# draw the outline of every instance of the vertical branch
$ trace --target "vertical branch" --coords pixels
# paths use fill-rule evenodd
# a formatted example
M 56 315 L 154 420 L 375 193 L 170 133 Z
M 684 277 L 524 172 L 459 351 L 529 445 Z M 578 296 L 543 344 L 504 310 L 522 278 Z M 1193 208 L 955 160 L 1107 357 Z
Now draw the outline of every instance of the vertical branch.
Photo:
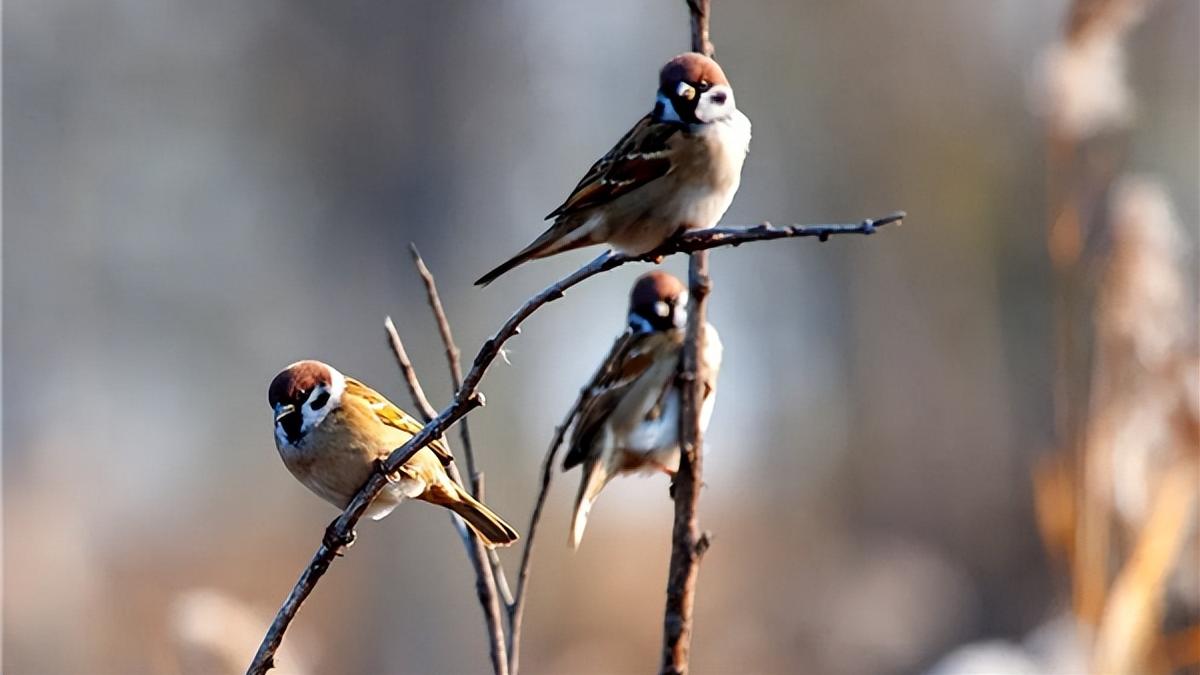
M 410 243 L 410 250 L 414 264 L 426 289 L 428 302 L 435 318 L 443 344 L 454 390 L 458 391 L 462 384 L 462 374 L 460 358 L 461 353 L 455 343 L 449 321 L 440 298 L 434 276 L 425 263 L 414 243 Z M 469 431 L 468 420 L 464 419 L 459 426 L 464 455 L 466 459 L 470 491 L 474 497 L 480 501 L 484 500 L 484 477 L 482 472 L 477 469 L 473 447 Z M 497 552 L 492 549 L 486 549 L 493 579 L 510 618 L 514 600 L 502 565 Z
M 687 0 L 691 22 L 691 50 L 710 56 L 714 55 L 714 49 L 710 39 L 710 0 Z
M 532 550 L 538 527 L 554 474 L 555 458 L 565 438 L 566 433 L 578 411 L 582 397 L 575 404 L 564 421 L 557 427 L 541 468 L 541 483 L 525 536 L 526 540 L 522 553 L 513 603 L 509 606 L 509 665 L 510 675 L 515 675 L 519 672 L 520 658 L 520 649 L 527 585 L 531 569 Z
M 428 302 L 433 313 L 443 342 L 453 388 L 456 392 L 462 385 L 461 354 L 454 340 L 448 319 L 440 299 L 435 280 L 422 258 L 414 243 L 410 243 L 410 251 L 416 268 L 426 288 Z M 478 471 L 469 432 L 468 420 L 464 419 L 459 426 L 472 494 L 476 499 L 484 500 L 482 474 Z
M 679 437 L 681 454 L 679 468 L 674 481 L 674 518 L 664 620 L 661 671 L 664 675 L 688 673 L 693 623 L 695 592 L 700 560 L 709 545 L 707 533 L 701 534 L 696 514 L 702 482 L 702 462 L 703 434 L 701 414 L 705 383 L 702 358 L 706 325 L 707 298 L 711 288 L 708 270 L 708 251 L 699 251 L 691 254 L 689 261 L 689 286 L 688 319 L 679 375 L 682 390 Z M 692 50 L 709 55 L 714 52 L 709 37 L 709 0 L 688 0 L 691 22 Z
M 493 569 L 489 563 L 488 550 L 456 513 L 450 516 L 462 541 L 475 575 L 477 596 L 483 610 L 489 641 L 489 652 L 495 675 L 507 675 L 507 653 Z M 389 342 L 410 392 L 415 407 L 426 424 L 438 415 L 425 394 L 392 319 L 388 316 L 385 320 L 385 329 L 389 338 Z M 462 486 L 463 482 L 456 463 L 452 462 L 446 468 L 451 479 Z
M 703 432 L 700 419 L 705 383 L 702 360 L 707 298 L 711 285 L 708 274 L 707 251 L 691 255 L 689 266 L 689 295 L 687 331 L 679 376 L 682 392 L 679 436 L 681 453 L 679 469 L 674 480 L 674 519 L 664 622 L 664 639 L 661 673 L 681 675 L 688 672 L 693 620 L 695 590 L 701 557 L 709 546 L 708 534 L 700 531 L 696 514 L 702 482 L 702 460 Z

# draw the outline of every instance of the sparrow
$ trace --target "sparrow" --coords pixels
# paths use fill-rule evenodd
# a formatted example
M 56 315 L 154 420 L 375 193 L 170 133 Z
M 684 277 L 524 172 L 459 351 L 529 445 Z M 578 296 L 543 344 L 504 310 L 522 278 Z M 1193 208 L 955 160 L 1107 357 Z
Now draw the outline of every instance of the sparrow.
M 421 430 L 423 425 L 371 388 L 320 361 L 306 360 L 293 363 L 276 375 L 269 387 L 268 398 L 274 413 L 274 435 L 277 448 L 286 467 L 303 485 L 338 508 L 344 509 L 382 461 Z M 444 466 L 454 460 L 440 438 L 416 453 L 389 478 L 389 482 L 368 507 L 364 514 L 376 521 L 386 516 L 405 498 L 422 500 L 449 509 L 460 516 L 489 547 L 509 545 L 519 537 L 513 528 L 449 477 Z
M 670 60 L 661 70 L 655 108 L 636 123 L 609 152 L 592 166 L 565 201 L 547 216 L 554 224 L 520 252 L 476 281 L 475 285 L 485 285 L 524 262 L 595 244 L 606 243 L 627 254 L 642 254 L 652 250 L 680 231 L 713 227 L 727 210 L 737 190 L 751 135 L 751 121 L 736 108 L 733 92 L 722 69 L 713 59 L 698 53 L 685 53 Z
M 640 277 L 631 290 L 627 329 L 616 342 L 584 393 L 563 464 L 564 471 L 582 464 L 581 482 L 575 502 L 569 541 L 572 548 L 578 548 L 592 506 L 602 489 L 618 474 L 665 472 L 673 478 L 681 460 L 678 439 L 682 396 L 676 377 L 682 352 L 687 314 L 688 291 L 676 277 L 656 270 Z M 701 411 L 701 428 L 707 428 L 715 400 L 716 380 L 722 357 L 722 345 L 718 334 L 711 324 L 706 324 L 701 358 L 704 389 Z

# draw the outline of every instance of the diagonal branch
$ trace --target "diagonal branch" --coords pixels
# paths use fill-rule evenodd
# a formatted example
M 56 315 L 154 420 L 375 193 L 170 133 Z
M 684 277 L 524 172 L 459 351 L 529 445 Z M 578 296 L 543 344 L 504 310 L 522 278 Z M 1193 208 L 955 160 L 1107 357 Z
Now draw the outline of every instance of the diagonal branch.
M 492 553 L 465 524 L 457 514 L 451 513 L 451 520 L 462 541 L 476 577 L 476 592 L 483 611 L 489 640 L 489 650 L 494 672 L 499 674 L 507 672 L 507 655 L 499 603 L 497 599 L 495 569 L 488 554 Z M 385 321 L 385 329 L 388 334 L 389 342 L 413 399 L 414 404 L 426 424 L 438 414 L 426 397 L 407 352 L 391 318 L 387 317 Z M 452 462 L 446 467 L 449 477 L 458 484 L 464 485 L 456 464 Z M 447 450 L 451 451 L 447 442 Z
M 563 420 L 557 427 L 541 466 L 541 481 L 527 531 L 519 569 L 516 592 L 509 613 L 510 635 L 509 645 L 510 675 L 518 673 L 524 610 L 528 581 L 531 571 L 532 550 L 543 510 L 553 480 L 555 459 L 565 439 L 566 433 L 579 413 L 588 392 L 592 391 L 607 372 L 613 356 L 626 339 L 623 334 L 614 344 L 601 366 L 582 389 Z
M 774 227 L 766 224 L 742 230 L 727 227 L 688 232 L 643 255 L 626 255 L 607 252 L 533 296 L 520 306 L 480 348 L 452 401 L 410 440 L 391 454 L 371 476 L 340 516 L 328 526 L 322 543 L 294 586 L 272 622 L 248 670 L 249 674 L 264 673 L 273 666 L 273 657 L 295 615 L 342 548 L 353 539 L 353 529 L 370 503 L 386 483 L 385 473 L 393 473 L 418 451 L 443 434 L 458 421 L 485 402 L 478 390 L 479 384 L 507 341 L 519 333 L 521 324 L 541 307 L 562 297 L 567 290 L 593 276 L 632 262 L 655 262 L 668 255 L 706 250 L 722 246 L 734 246 L 755 241 L 792 237 L 816 237 L 824 240 L 833 235 L 851 234 L 870 235 L 880 226 L 902 223 L 905 213 L 896 212 L 878 220 L 868 220 L 855 224 Z

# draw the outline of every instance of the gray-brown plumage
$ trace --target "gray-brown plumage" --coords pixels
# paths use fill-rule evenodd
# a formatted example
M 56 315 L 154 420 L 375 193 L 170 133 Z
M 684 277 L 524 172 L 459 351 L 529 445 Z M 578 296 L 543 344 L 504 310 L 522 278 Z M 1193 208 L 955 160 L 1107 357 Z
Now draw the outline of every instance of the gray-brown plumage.
M 570 537 L 571 546 L 577 548 L 585 530 L 590 510 L 602 489 L 617 475 L 642 472 L 675 474 L 679 461 L 678 433 L 681 398 L 676 379 L 683 344 L 686 319 L 687 291 L 675 277 L 657 270 L 639 278 L 631 293 L 628 328 L 618 339 L 593 380 L 595 384 L 584 396 L 563 465 L 564 471 L 582 465 L 580 485 L 575 502 Z M 706 325 L 702 359 L 706 387 L 700 422 L 706 428 L 715 398 L 716 379 L 720 366 L 722 348 L 718 334 L 711 325 Z
M 485 285 L 523 262 L 590 245 L 606 243 L 625 253 L 636 254 L 651 251 L 679 231 L 713 227 L 728 208 L 739 186 L 742 166 L 749 147 L 751 123 L 736 107 L 731 88 L 720 66 L 708 56 L 689 52 L 671 60 L 662 68 L 655 109 L 636 123 L 607 154 L 593 165 L 564 202 L 546 217 L 554 221 L 551 227 L 520 252 L 476 281 L 476 285 Z

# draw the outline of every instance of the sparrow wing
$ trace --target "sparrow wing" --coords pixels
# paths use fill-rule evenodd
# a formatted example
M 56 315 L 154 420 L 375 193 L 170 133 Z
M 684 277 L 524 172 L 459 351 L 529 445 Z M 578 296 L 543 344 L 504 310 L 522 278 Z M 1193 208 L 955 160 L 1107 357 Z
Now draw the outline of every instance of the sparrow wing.
M 636 333 L 628 330 L 617 342 L 598 372 L 593 385 L 584 395 L 567 454 L 564 458 L 563 469 L 567 470 L 581 463 L 600 450 L 595 441 L 600 434 L 605 423 L 621 403 L 638 388 L 639 381 L 657 361 L 677 355 L 681 337 L 672 333 Z M 656 403 L 663 396 L 661 391 L 654 394 Z M 662 384 L 663 390 L 670 381 L 668 377 Z
M 346 394 L 357 396 L 365 400 L 378 419 L 384 424 L 413 436 L 420 432 L 424 425 L 400 409 L 376 391 L 352 378 L 346 377 Z M 444 442 L 439 438 L 427 445 L 438 457 L 445 466 L 454 461 Z
M 563 203 L 548 215 L 547 220 L 609 202 L 671 172 L 673 166 L 670 141 L 683 127 L 677 124 L 655 120 L 651 114 L 647 114 L 632 127 L 611 150 L 593 165 Z

